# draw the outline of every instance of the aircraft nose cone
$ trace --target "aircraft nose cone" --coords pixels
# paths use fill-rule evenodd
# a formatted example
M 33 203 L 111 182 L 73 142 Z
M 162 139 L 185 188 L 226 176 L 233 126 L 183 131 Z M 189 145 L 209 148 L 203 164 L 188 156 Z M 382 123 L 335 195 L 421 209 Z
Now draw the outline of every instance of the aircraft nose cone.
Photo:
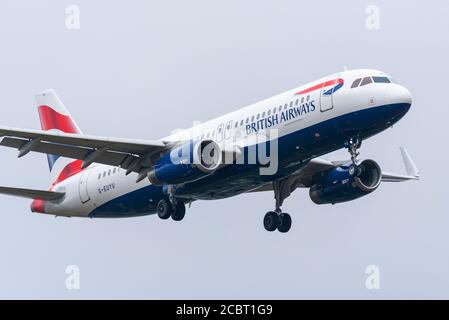
M 403 86 L 399 85 L 395 85 L 387 89 L 386 96 L 386 98 L 389 104 L 406 104 L 411 105 L 412 103 L 412 96 L 409 90 Z

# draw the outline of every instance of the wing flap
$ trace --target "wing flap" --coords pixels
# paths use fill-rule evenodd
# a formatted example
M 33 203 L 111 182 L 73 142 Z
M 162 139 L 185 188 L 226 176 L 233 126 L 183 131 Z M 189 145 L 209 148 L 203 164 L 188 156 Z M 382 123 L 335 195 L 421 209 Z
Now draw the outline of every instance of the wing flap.
M 57 155 L 70 158 L 82 160 L 86 158 L 92 151 L 92 149 L 81 147 L 72 146 L 52 143 L 44 142 L 39 142 L 35 144 L 34 143 L 32 151 L 41 153 Z M 117 166 L 121 165 L 126 158 L 130 156 L 129 154 L 123 153 L 107 151 L 95 158 L 95 162 L 113 166 Z M 18 149 L 28 141 L 28 140 L 7 137 L 2 139 L 0 145 L 4 146 Z
M 5 127 L 0 127 L 0 136 L 15 137 L 30 140 L 38 138 L 42 141 L 53 143 L 69 145 L 80 147 L 95 149 L 107 148 L 110 151 L 137 154 L 144 154 L 165 148 L 166 146 L 163 142 L 150 140 L 129 139 L 105 137 L 94 136 L 81 134 L 72 134 L 59 132 L 36 130 L 9 128 Z
M 0 143 L 3 146 L 15 148 L 19 150 L 19 158 L 31 151 L 61 156 L 76 159 L 83 160 L 83 166 L 87 166 L 91 163 L 95 162 L 113 166 L 121 166 L 130 171 L 140 172 L 142 168 L 141 159 L 146 155 L 151 155 L 166 149 L 167 145 L 161 141 L 101 137 L 79 134 L 73 134 L 60 132 L 36 130 L 20 129 L 0 127 L 0 137 L 4 137 Z
M 61 198 L 65 195 L 65 193 L 49 191 L 38 190 L 32 189 L 28 189 L 9 187 L 4 187 L 0 186 L 0 194 L 4 194 L 32 199 L 39 199 L 51 201 L 52 200 L 57 200 Z

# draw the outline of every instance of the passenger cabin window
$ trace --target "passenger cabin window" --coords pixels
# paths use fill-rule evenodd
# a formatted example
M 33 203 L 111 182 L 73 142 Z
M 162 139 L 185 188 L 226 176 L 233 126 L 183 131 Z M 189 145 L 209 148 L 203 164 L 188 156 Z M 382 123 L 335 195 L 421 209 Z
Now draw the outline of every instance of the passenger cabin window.
M 372 81 L 371 77 L 367 77 L 363 78 L 363 79 L 360 85 L 361 86 L 362 86 L 372 83 Z
M 355 88 L 358 87 L 362 79 L 360 78 L 358 79 L 357 79 L 352 83 L 351 88 Z
M 372 78 L 375 84 L 376 83 L 391 83 L 391 81 L 386 77 L 373 76 Z
M 244 120 L 241 120 L 240 125 L 241 126 L 243 126 Z

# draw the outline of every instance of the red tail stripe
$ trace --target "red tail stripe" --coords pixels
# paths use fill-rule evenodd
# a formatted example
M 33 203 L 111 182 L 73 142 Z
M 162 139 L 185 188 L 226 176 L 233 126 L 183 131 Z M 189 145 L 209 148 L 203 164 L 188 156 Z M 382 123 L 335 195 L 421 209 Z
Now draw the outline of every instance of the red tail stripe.
M 45 105 L 43 105 L 38 107 L 38 110 L 42 129 L 45 130 L 57 129 L 62 131 L 66 133 L 79 133 L 75 125 L 70 116 L 64 115 L 56 111 L 50 107 Z

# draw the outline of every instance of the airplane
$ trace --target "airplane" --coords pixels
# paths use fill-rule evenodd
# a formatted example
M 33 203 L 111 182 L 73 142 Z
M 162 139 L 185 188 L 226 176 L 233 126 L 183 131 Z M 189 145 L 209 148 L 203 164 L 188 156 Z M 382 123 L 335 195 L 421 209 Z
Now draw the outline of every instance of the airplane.
M 308 188 L 311 200 L 317 204 L 336 204 L 354 200 L 372 193 L 383 182 L 399 182 L 420 179 L 419 171 L 405 148 L 400 148 L 405 168 L 406 174 L 398 174 L 382 171 L 378 163 L 372 159 L 358 160 L 359 150 L 363 141 L 391 127 L 409 111 L 412 101 L 410 92 L 384 72 L 368 69 L 356 69 L 333 74 L 211 120 L 177 132 L 158 140 L 111 138 L 84 134 L 53 90 L 47 90 L 35 96 L 42 130 L 0 127 L 1 146 L 17 149 L 19 158 L 31 152 L 43 153 L 47 155 L 52 184 L 48 190 L 39 190 L 0 186 L 0 193 L 32 199 L 31 212 L 67 217 L 120 218 L 157 214 L 161 219 L 183 220 L 187 206 L 198 200 L 216 200 L 254 192 L 274 192 L 274 209 L 266 213 L 263 220 L 265 231 L 287 233 L 292 225 L 291 216 L 281 210 L 284 201 L 297 188 Z M 351 156 L 347 160 L 331 161 L 321 157 L 326 154 L 345 147 Z

